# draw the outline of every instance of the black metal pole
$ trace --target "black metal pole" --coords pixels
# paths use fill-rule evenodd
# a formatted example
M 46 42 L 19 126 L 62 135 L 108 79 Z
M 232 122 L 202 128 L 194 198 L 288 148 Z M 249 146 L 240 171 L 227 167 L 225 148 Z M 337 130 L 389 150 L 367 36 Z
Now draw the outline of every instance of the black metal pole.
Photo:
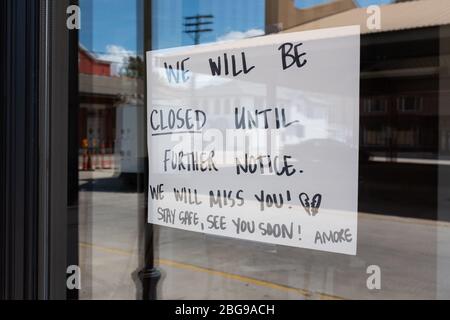
M 141 292 L 138 289 L 138 294 L 141 295 L 142 300 L 157 300 L 157 288 L 158 282 L 161 277 L 161 273 L 155 264 L 154 241 L 155 237 L 153 224 L 148 224 L 148 179 L 149 175 L 148 160 L 148 156 L 145 156 L 144 174 L 142 179 L 144 194 L 144 202 L 142 207 L 145 211 L 140 216 L 139 222 L 140 237 L 141 241 L 139 245 L 144 246 L 143 259 L 142 263 L 143 267 L 137 274 Z M 143 38 L 143 48 L 138 48 L 138 54 L 142 54 L 145 62 L 146 51 L 151 50 L 151 0 L 137 0 L 137 7 L 142 9 L 137 11 L 139 28 L 138 29 L 138 43 L 142 43 Z M 144 128 L 143 132 L 147 133 L 146 123 L 147 115 L 147 89 L 146 78 L 145 75 L 143 80 L 144 86 L 143 90 L 144 94 L 144 113 L 145 115 L 143 124 Z
M 148 161 L 148 157 L 145 157 L 144 174 L 142 179 L 144 194 L 144 203 L 142 207 L 145 211 L 140 216 L 139 222 L 140 237 L 141 241 L 139 245 L 144 246 L 143 259 L 142 263 L 143 267 L 137 274 L 138 282 L 142 291 L 138 293 L 143 300 L 157 300 L 157 286 L 162 274 L 155 264 L 155 238 L 154 225 L 147 223 L 148 219 L 148 180 L 149 174 Z M 137 7 L 142 9 L 137 11 L 138 17 L 138 24 L 144 30 L 138 30 L 138 36 L 141 40 L 144 39 L 143 44 L 143 50 L 138 50 L 144 57 L 146 61 L 146 52 L 152 50 L 151 35 L 151 0 L 137 0 Z M 201 22 L 200 18 L 212 18 L 212 16 L 196 16 L 194 26 L 195 44 L 199 43 L 201 33 L 212 31 L 212 29 L 200 29 L 200 25 L 212 23 L 210 22 Z M 143 90 L 144 94 L 144 113 L 146 115 L 147 105 L 147 87 L 146 78 L 143 80 L 144 86 Z M 143 132 L 147 132 L 146 124 L 146 120 L 144 120 L 144 128 Z M 145 115 L 144 119 L 148 119 Z
M 139 273 L 139 278 L 142 284 L 142 300 L 157 300 L 157 286 L 158 282 L 161 277 L 161 273 L 154 263 L 154 242 L 153 225 L 146 223 L 145 232 L 145 255 L 144 253 L 146 263 L 143 269 Z

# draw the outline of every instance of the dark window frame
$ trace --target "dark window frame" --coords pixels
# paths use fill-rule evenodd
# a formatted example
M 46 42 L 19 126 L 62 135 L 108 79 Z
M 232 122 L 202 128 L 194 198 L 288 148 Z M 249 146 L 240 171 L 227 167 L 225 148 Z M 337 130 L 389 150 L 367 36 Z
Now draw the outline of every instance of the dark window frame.
M 67 171 L 68 167 L 68 125 L 69 97 L 74 88 L 74 82 L 69 80 L 69 70 L 72 66 L 73 55 L 69 55 L 71 42 L 77 39 L 66 28 L 66 10 L 71 0 L 3 0 L 0 6 L 1 53 L 0 60 L 2 65 L 1 96 L 2 101 L 0 146 L 2 155 L 0 169 L 0 206 L 0 299 L 63 299 L 67 297 L 66 280 L 68 233 Z

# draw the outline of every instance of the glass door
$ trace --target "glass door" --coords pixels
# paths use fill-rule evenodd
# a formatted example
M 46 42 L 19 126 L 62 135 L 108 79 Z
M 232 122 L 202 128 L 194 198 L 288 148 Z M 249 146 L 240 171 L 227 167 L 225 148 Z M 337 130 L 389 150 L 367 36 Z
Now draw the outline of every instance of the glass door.
M 449 31 L 450 19 L 444 13 L 450 11 L 450 4 L 447 0 L 385 1 L 327 1 L 215 0 L 207 1 L 155 0 L 151 1 L 79 0 L 82 17 L 77 48 L 78 68 L 76 74 L 78 85 L 78 101 L 70 116 L 69 172 L 75 225 L 73 236 L 77 244 L 74 256 L 82 272 L 79 299 L 139 299 L 143 297 L 163 299 L 434 299 L 450 298 L 449 267 L 450 233 L 447 195 L 449 135 L 447 131 Z M 158 157 L 147 150 L 148 99 L 158 88 L 148 83 L 146 52 L 177 47 L 184 52 L 193 52 L 210 44 L 219 42 L 232 49 L 250 39 L 255 43 L 300 32 L 358 25 L 360 30 L 358 183 L 357 187 L 357 254 L 350 255 L 214 235 L 147 223 L 149 195 L 149 165 Z M 241 103 L 250 99 L 257 105 L 265 105 L 267 97 L 254 91 L 237 92 L 224 86 L 222 94 L 190 97 L 214 116 L 214 125 L 221 126 Z M 272 101 L 317 124 L 317 128 L 355 114 L 325 114 L 317 108 L 301 107 L 307 102 L 313 105 L 319 100 L 304 100 L 298 89 L 296 98 L 282 90 L 272 93 Z M 291 139 L 304 139 L 312 150 L 319 150 L 312 156 L 325 159 L 320 150 L 335 150 L 347 132 L 329 130 L 319 136 L 299 127 Z M 320 137 L 332 140 L 336 143 L 325 148 Z M 316 91 L 316 99 L 326 99 L 327 95 Z M 401 12 L 405 19 L 396 19 Z

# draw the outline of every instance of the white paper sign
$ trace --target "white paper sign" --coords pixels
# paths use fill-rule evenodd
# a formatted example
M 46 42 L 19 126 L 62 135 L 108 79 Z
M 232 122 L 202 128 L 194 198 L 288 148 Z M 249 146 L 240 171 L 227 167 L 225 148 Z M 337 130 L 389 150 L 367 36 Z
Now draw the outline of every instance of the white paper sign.
M 356 255 L 357 232 L 358 156 L 359 114 L 359 66 L 360 46 L 359 27 L 346 27 L 276 35 L 193 47 L 147 52 L 149 185 L 148 223 L 228 237 Z

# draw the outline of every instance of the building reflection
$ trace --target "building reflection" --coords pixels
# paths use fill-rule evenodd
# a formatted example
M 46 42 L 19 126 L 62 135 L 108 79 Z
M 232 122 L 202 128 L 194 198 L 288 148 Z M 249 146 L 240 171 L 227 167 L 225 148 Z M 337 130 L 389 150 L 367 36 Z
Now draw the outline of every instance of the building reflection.
M 441 0 L 401 2 L 380 6 L 381 23 L 379 28 L 371 29 L 367 25 L 368 14 L 366 8 L 349 7 L 348 1 L 336 0 L 324 5 L 307 9 L 311 17 L 305 21 L 292 22 L 296 14 L 283 14 L 283 12 L 302 12 L 287 1 L 281 1 L 289 10 L 279 11 L 277 16 L 268 15 L 268 25 L 274 25 L 277 20 L 279 26 L 297 24 L 296 28 L 282 28 L 282 32 L 292 32 L 349 25 L 361 25 L 360 134 L 360 164 L 359 211 L 379 214 L 420 218 L 437 220 L 438 196 L 438 169 L 448 164 L 445 160 L 449 155 L 449 123 L 446 118 L 442 101 L 448 100 L 448 89 L 443 93 L 441 83 L 448 78 L 448 58 L 449 52 L 444 52 L 442 44 L 449 40 L 448 35 L 450 20 L 447 1 Z
M 361 101 L 360 152 L 367 158 L 361 163 L 360 170 L 361 183 L 360 190 L 360 210 L 377 213 L 431 219 L 437 219 L 437 206 L 439 126 L 439 40 L 439 26 L 363 35 L 361 54 Z
M 118 73 L 113 70 L 118 68 L 112 62 L 101 60 L 80 45 L 79 52 L 79 74 L 80 89 L 79 128 L 78 144 L 79 150 L 79 171 L 105 171 L 109 174 L 97 175 L 92 177 L 118 177 L 135 181 L 136 175 L 143 173 L 144 154 L 142 146 L 138 146 L 143 139 L 138 137 L 143 134 L 136 124 L 144 116 L 143 109 L 143 94 L 137 94 L 139 86 L 143 86 L 142 79 L 135 74 L 122 71 Z M 122 69 L 129 67 L 125 64 Z

